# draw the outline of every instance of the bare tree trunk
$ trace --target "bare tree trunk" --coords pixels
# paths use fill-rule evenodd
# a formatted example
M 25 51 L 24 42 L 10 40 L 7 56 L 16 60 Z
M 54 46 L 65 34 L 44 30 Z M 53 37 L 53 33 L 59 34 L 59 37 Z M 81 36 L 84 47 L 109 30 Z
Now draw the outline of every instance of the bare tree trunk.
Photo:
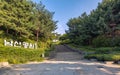
M 36 35 L 36 40 L 38 43 L 39 31 L 40 30 L 37 30 Z
M 113 27 L 112 30 L 112 43 L 113 47 L 115 44 L 114 39 L 115 41 L 115 27 Z
M 6 33 L 8 34 L 9 31 L 7 27 Z

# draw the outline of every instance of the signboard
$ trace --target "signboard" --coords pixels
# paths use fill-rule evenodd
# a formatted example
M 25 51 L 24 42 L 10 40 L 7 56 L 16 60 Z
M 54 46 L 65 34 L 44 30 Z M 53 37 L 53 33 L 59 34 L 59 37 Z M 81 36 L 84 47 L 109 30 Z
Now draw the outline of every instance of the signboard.
M 32 44 L 34 43 L 22 42 L 20 42 L 11 40 L 11 41 L 4 40 L 4 46 L 7 46 L 20 47 L 33 49 L 37 49 L 37 43 Z

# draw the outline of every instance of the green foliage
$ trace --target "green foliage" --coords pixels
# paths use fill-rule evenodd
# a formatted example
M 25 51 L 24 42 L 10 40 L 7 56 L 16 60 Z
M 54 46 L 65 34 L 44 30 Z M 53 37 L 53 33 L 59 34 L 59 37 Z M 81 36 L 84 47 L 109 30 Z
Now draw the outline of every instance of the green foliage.
M 66 32 L 68 36 L 68 40 L 69 38 L 71 42 L 77 45 L 92 45 L 92 44 L 97 47 L 106 46 L 119 46 L 119 43 L 120 39 L 117 39 L 120 38 L 119 34 L 116 34 L 116 31 L 120 31 L 120 25 L 119 27 L 120 21 L 119 22 L 120 13 L 119 15 L 120 10 L 117 8 L 120 8 L 119 3 L 120 5 L 120 1 L 118 0 L 103 0 L 102 3 L 99 3 L 97 8 L 94 10 L 88 15 L 85 13 L 84 13 L 80 16 L 76 18 L 72 18 L 69 20 L 67 24 L 69 28 L 67 32 L 66 30 Z M 107 36 L 112 36 L 110 37 Z M 117 36 L 118 38 L 116 38 Z
M 100 61 L 116 61 L 120 60 L 120 47 L 102 47 L 98 48 L 91 48 L 87 49 L 87 51 L 85 50 L 83 51 L 87 52 L 87 55 L 85 55 L 85 58 L 90 59 L 96 59 Z M 88 51 L 91 51 L 94 52 L 90 54 Z M 91 50 L 91 49 L 92 49 L 93 50 Z
M 55 50 L 55 45 L 57 44 L 51 44 L 51 47 L 50 48 L 45 50 L 45 56 L 48 57 L 49 57 L 51 52 L 54 50 Z
M 78 45 L 70 44 L 68 45 L 74 49 L 82 51 L 85 53 L 84 56 L 86 59 L 96 59 L 100 61 L 116 61 L 120 60 L 120 47 L 104 47 L 94 48 L 90 46 L 80 46 Z
M 93 54 L 91 55 L 86 55 L 85 58 L 90 59 L 94 58 L 95 59 L 99 60 L 100 61 L 116 61 L 120 60 L 120 54 Z
M 67 34 L 63 34 L 59 39 L 61 41 L 60 44 L 69 44 L 70 42 L 69 38 L 68 40 L 68 35 Z
M 117 52 L 113 49 L 115 48 L 109 47 L 102 47 L 100 48 L 96 48 L 94 49 L 95 53 L 100 54 L 108 54 L 112 52 Z
M 120 46 L 120 37 L 116 37 L 112 38 L 104 36 L 100 36 L 96 37 L 94 40 L 93 38 L 92 45 L 95 47 L 111 47 Z
M 111 39 L 104 36 L 99 36 L 93 40 L 92 43 L 94 47 L 106 47 L 110 46 L 111 42 Z
M 3 39 L 0 39 L 0 47 L 4 45 Z
M 44 5 L 40 2 L 41 3 L 34 3 L 30 0 L 1 0 L 0 3 L 0 61 L 8 61 L 10 63 L 24 63 L 30 61 L 41 61 L 43 58 L 40 57 L 42 52 L 43 54 L 45 50 L 50 48 L 50 44 L 52 43 L 53 38 L 53 34 L 52 32 L 56 29 L 56 25 L 57 21 L 54 21 L 53 18 L 54 13 L 47 10 Z M 2 46 L 4 45 L 3 41 L 4 39 L 8 40 L 13 39 L 11 40 L 17 41 L 35 43 L 37 42 L 38 48 L 38 50 L 26 49 L 20 48 L 6 47 Z
M 68 39 L 68 38 L 67 34 L 63 34 L 59 39 L 61 41 Z
M 0 62 L 7 61 L 12 64 L 25 63 L 31 61 L 42 61 L 43 59 L 44 58 L 40 57 L 43 52 L 43 50 L 35 49 L 37 50 L 31 49 L 18 48 L 8 47 L 0 47 Z
M 56 28 L 56 24 L 57 22 L 53 20 L 53 15 L 54 13 L 49 11 L 46 9 L 45 8 L 45 7 L 41 2 L 37 4 L 32 2 L 33 1 L 27 0 L 1 0 L 0 5 L 0 11 L 1 9 L 0 14 L 0 38 L 5 38 L 17 40 L 22 41 L 26 41 L 28 39 L 33 40 L 39 42 L 46 42 L 49 40 L 53 41 L 52 40 L 52 33 Z

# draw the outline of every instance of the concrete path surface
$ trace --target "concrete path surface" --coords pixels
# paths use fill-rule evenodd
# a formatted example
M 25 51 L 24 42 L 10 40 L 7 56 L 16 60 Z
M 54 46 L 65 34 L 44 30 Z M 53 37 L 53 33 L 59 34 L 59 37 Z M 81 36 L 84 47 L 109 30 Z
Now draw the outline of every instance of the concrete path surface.
M 16 65 L 12 65 L 10 69 L 4 70 L 0 70 L 0 75 L 120 75 L 120 66 L 113 64 L 107 64 L 96 62 L 85 60 L 81 58 L 83 57 L 79 54 L 75 52 L 73 52 L 62 45 L 60 45 L 56 47 L 56 56 L 51 60 L 47 60 L 43 62 L 37 63 L 39 62 L 35 62 L 26 64 Z

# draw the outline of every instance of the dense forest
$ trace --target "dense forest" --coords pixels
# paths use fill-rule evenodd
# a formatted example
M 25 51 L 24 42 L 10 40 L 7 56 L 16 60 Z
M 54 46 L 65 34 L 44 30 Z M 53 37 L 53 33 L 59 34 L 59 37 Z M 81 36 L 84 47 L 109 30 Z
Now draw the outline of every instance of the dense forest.
M 54 12 L 51 12 L 44 8 L 46 7 L 40 2 L 41 3 L 34 3 L 30 0 L 0 0 L 0 38 L 13 39 L 13 40 L 22 41 L 32 41 L 40 43 L 40 42 L 45 43 L 50 43 L 51 40 L 52 42 L 52 38 L 54 35 L 52 32 L 56 29 L 56 25 L 57 21 L 54 21 L 53 18 Z
M 67 24 L 67 26 L 70 28 L 65 32 L 67 33 L 60 38 L 62 40 L 66 40 L 67 43 L 73 43 L 73 44 L 82 46 L 82 45 L 86 46 L 84 45 L 91 45 L 95 47 L 109 47 L 120 46 L 120 0 L 104 0 L 100 3 L 99 3 L 97 8 L 93 10 L 92 10 L 90 14 L 86 14 L 85 12 L 80 16 L 76 18 L 71 18 Z

